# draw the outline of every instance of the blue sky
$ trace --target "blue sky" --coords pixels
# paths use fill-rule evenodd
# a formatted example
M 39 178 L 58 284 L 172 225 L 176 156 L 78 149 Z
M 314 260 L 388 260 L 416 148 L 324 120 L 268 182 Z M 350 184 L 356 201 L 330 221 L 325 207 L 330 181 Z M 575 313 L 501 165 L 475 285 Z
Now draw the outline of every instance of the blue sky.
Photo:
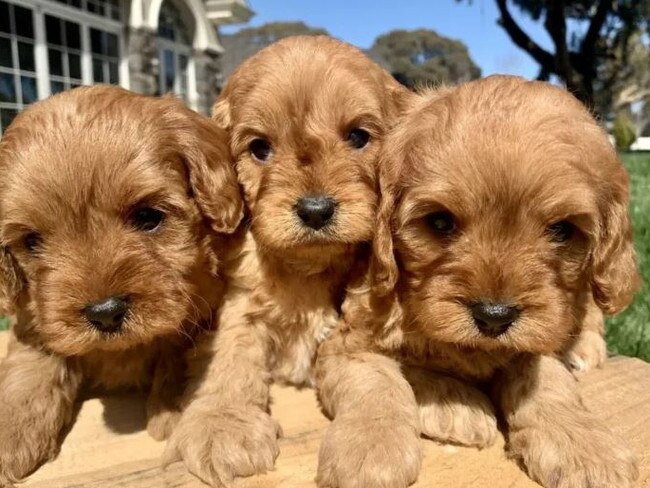
M 324 1 L 308 0 L 248 0 L 256 14 L 248 25 L 256 26 L 273 21 L 290 21 L 301 20 L 313 27 L 323 27 L 332 35 L 363 48 L 369 47 L 377 36 L 397 28 L 407 29 L 430 28 L 445 36 L 461 40 L 468 46 L 472 59 L 480 66 L 484 75 L 496 73 L 510 73 L 532 78 L 537 75 L 537 65 L 528 55 L 513 44 L 503 29 L 497 25 L 498 11 L 494 0 L 474 0 L 470 3 L 466 0 L 460 3 L 453 0 L 403 0 L 399 1 L 377 0 L 328 0 Z M 516 8 L 512 8 L 513 14 L 520 24 L 538 43 L 547 48 L 551 47 L 551 41 L 541 25 L 520 14 Z M 221 30 L 228 33 L 238 30 L 242 26 L 231 26 Z

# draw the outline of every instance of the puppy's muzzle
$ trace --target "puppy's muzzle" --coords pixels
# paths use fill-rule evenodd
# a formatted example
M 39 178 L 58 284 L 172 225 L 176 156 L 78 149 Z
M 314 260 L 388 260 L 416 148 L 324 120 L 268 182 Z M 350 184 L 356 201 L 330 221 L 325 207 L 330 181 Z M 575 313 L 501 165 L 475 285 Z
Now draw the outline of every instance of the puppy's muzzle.
M 128 301 L 126 297 L 115 296 L 95 302 L 89 304 L 83 309 L 83 313 L 92 327 L 102 332 L 115 332 L 123 325 L 125 315 L 128 311 L 129 307 Z
M 321 229 L 331 221 L 336 209 L 336 201 L 330 197 L 323 195 L 310 195 L 299 199 L 295 205 L 295 211 L 303 223 L 307 226 L 315 230 Z
M 479 330 L 485 335 L 492 337 L 496 337 L 504 333 L 515 321 L 518 317 L 520 313 L 517 307 L 507 303 L 486 301 L 479 301 L 469 306 L 476 325 Z

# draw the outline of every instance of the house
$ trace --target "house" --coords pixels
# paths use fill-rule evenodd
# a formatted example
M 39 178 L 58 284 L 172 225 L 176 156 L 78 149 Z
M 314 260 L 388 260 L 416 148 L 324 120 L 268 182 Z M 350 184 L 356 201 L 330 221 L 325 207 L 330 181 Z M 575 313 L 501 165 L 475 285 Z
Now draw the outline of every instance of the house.
M 55 93 L 81 85 L 109 83 L 150 95 L 172 92 L 197 111 L 207 114 L 217 94 L 221 82 L 219 59 L 222 49 L 218 36 L 218 25 L 247 22 L 253 14 L 246 0 L 0 0 L 0 132 L 6 128 L 17 113 L 29 104 Z

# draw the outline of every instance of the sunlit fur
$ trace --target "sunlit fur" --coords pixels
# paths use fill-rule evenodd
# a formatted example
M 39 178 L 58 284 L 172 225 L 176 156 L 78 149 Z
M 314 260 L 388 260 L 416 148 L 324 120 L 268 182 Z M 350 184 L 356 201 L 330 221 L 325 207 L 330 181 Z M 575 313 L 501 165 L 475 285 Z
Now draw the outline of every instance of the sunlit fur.
M 238 266 L 228 272 L 232 277 L 216 337 L 202 345 L 202 354 L 193 361 L 198 372 L 194 393 L 168 448 L 168 459 L 182 458 L 190 470 L 207 482 L 217 485 L 238 477 L 270 470 L 278 453 L 277 426 L 269 414 L 268 384 L 273 380 L 301 386 L 312 384 L 312 368 L 316 349 L 337 323 L 348 279 L 358 262 L 362 265 L 373 235 L 377 197 L 376 163 L 382 151 L 383 138 L 395 122 L 407 92 L 391 76 L 354 47 L 328 37 L 294 37 L 277 42 L 246 61 L 232 75 L 214 109 L 213 118 L 229 131 L 236 170 L 250 214 L 250 228 Z M 317 231 L 304 225 L 294 210 L 298 199 L 313 194 L 325 194 L 337 202 L 332 222 Z M 249 145 L 257 137 L 269 142 L 272 155 L 265 161 L 255 160 Z M 347 138 L 351 129 L 364 129 L 371 135 L 367 146 L 356 149 Z
M 179 393 L 184 372 L 183 350 L 191 345 L 200 329 L 209 326 L 225 286 L 217 274 L 224 240 L 216 232 L 232 232 L 241 218 L 243 206 L 235 176 L 230 166 L 225 132 L 172 98 L 150 99 L 112 86 L 75 89 L 34 105 L 22 112 L 5 132 L 0 147 L 0 237 L 2 245 L 2 310 L 15 316 L 12 331 L 16 345 L 0 368 L 0 477 L 19 478 L 54 453 L 60 431 L 69 421 L 80 384 L 104 388 L 151 387 L 151 401 L 168 402 L 169 390 Z M 110 334 L 93 328 L 82 312 L 86 305 L 114 296 L 128 296 L 130 306 L 121 328 Z M 158 230 L 147 233 L 134 227 L 131 214 L 142 206 L 157 208 L 166 214 Z M 160 409 L 152 403 L 149 407 L 151 433 L 158 438 L 168 435 L 170 427 L 156 419 Z M 31 232 L 41 235 L 40 243 L 30 251 L 24 241 Z
M 373 248 L 372 270 L 368 277 L 351 287 L 343 311 L 346 322 L 320 347 L 316 371 L 321 400 L 327 412 L 360 422 L 372 412 L 391 420 L 384 427 L 391 445 L 379 445 L 369 426 L 366 443 L 357 440 L 354 456 L 332 437 L 325 437 L 331 452 L 342 451 L 337 469 L 353 477 L 384 476 L 378 486 L 405 487 L 418 476 L 413 428 L 437 440 L 479 447 L 490 445 L 497 437 L 497 414 L 506 421 L 509 455 L 520 460 L 532 478 L 549 488 L 630 487 L 638 473 L 632 452 L 613 433 L 581 405 L 573 377 L 557 358 L 584 330 L 598 323 L 598 314 L 618 312 L 630 303 L 639 284 L 627 207 L 629 199 L 628 177 L 605 133 L 576 99 L 556 86 L 509 77 L 492 77 L 453 88 L 429 89 L 414 97 L 408 113 L 387 139 L 380 169 L 381 200 Z M 492 336 L 482 334 L 468 307 L 479 300 L 510 303 L 521 313 L 502 335 Z M 354 464 L 390 451 L 394 463 L 377 474 L 364 470 L 355 475 Z M 454 216 L 455 230 L 443 236 L 427 224 L 427 214 L 447 212 Z M 576 230 L 564 243 L 553 238 L 551 225 L 568 220 Z M 331 470 L 331 462 L 321 456 L 321 465 Z

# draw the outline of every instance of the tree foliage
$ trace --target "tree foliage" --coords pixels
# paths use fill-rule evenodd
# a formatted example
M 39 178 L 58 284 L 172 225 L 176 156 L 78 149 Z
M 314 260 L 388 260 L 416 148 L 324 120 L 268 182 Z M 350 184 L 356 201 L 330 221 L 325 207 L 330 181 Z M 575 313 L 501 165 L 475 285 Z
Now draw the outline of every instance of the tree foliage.
M 263 26 L 245 28 L 234 34 L 228 35 L 221 35 L 221 43 L 225 50 L 222 57 L 222 68 L 224 77 L 229 76 L 232 71 L 243 61 L 256 53 L 265 47 L 281 39 L 292 36 L 299 35 L 327 35 L 328 33 L 325 29 L 319 28 L 312 28 L 302 22 L 274 22 L 261 25 Z
M 431 30 L 421 29 L 413 31 L 395 30 L 380 36 L 376 39 L 368 54 L 380 64 L 387 68 L 400 81 L 409 86 L 444 83 L 456 83 L 468 81 L 480 77 L 480 69 L 471 59 L 467 48 L 462 42 L 444 37 Z
M 559 77 L 573 93 L 587 105 L 603 115 L 610 115 L 612 107 L 611 100 L 600 98 L 596 94 L 612 89 L 628 64 L 628 55 L 634 43 L 635 36 L 647 36 L 650 13 L 650 0 L 510 0 L 495 0 L 500 13 L 499 23 L 515 44 L 528 53 L 540 66 L 539 79 L 547 79 L 552 75 Z M 526 33 L 512 16 L 511 6 L 515 6 L 535 20 L 542 21 L 553 42 L 553 51 L 546 51 Z

